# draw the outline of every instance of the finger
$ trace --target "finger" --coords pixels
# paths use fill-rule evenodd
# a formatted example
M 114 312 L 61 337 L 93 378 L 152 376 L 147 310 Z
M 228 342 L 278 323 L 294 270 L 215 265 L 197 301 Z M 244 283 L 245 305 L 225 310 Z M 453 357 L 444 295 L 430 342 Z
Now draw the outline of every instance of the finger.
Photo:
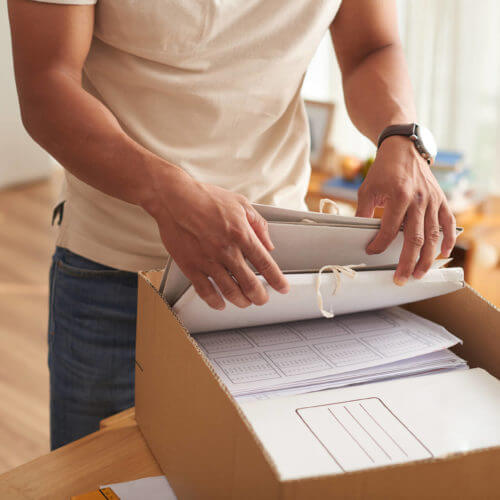
M 376 254 L 381 253 L 387 249 L 387 248 L 399 232 L 409 205 L 405 197 L 400 200 L 394 199 L 389 200 L 384 209 L 380 229 L 374 239 L 371 241 L 366 250 L 368 254 Z
M 438 217 L 438 207 L 434 204 L 429 204 L 426 211 L 424 223 L 425 227 L 424 231 L 425 241 L 420 253 L 420 257 L 413 273 L 413 276 L 418 279 L 422 278 L 430 268 L 434 260 L 436 255 L 440 237 L 441 236 Z
M 251 269 L 240 252 L 240 255 L 229 263 L 228 267 L 237 281 L 241 289 L 247 298 L 257 305 L 262 305 L 268 301 L 268 294 L 262 283 Z
M 424 224 L 425 208 L 423 209 L 416 204 L 412 204 L 408 210 L 407 219 L 404 230 L 404 243 L 399 262 L 394 277 L 394 282 L 400 286 L 404 285 L 413 272 L 422 247 L 425 241 L 424 234 Z
M 230 302 L 236 306 L 243 308 L 248 307 L 251 303 L 241 290 L 239 286 L 229 274 L 227 270 L 219 264 L 217 264 L 212 266 L 208 274 L 215 282 L 220 292 Z
M 197 264 L 200 260 L 201 248 L 199 242 L 190 234 L 183 230 L 174 236 L 176 237 L 170 247 L 170 253 L 176 263 L 187 278 L 189 279 L 198 295 L 212 308 L 219 310 L 223 310 L 226 306 L 224 300 L 208 278 L 208 275 L 200 270 L 200 266 Z M 179 245 L 180 242 L 187 244 L 184 248 Z
M 281 293 L 287 293 L 289 290 L 289 283 L 274 260 L 254 234 L 250 234 L 250 236 L 247 240 L 242 242 L 241 249 L 244 256 L 252 263 L 256 270 L 262 274 L 271 287 Z
M 375 197 L 370 193 L 366 194 L 361 188 L 358 192 L 358 200 L 357 207 L 355 215 L 357 217 L 369 217 L 369 218 L 373 217 L 375 208 Z
M 189 274 L 189 275 L 185 273 L 186 275 L 193 285 L 194 288 L 197 293 L 211 308 L 219 310 L 223 310 L 225 307 L 225 303 L 223 299 L 217 291 L 206 275 L 200 272 L 194 272 Z
M 443 240 L 441 248 L 441 252 L 446 258 L 450 256 L 456 241 L 456 222 L 454 217 L 446 202 L 443 202 L 439 210 L 438 215 L 439 221 L 442 227 L 443 233 Z
M 268 251 L 271 251 L 275 248 L 271 240 L 268 229 L 268 224 L 266 220 L 250 205 L 245 207 L 247 219 L 254 231 L 257 236 Z
M 223 296 L 230 302 L 240 308 L 245 308 L 251 305 L 251 301 L 245 296 L 240 287 L 230 275 L 227 269 L 223 266 L 217 263 L 213 263 L 203 270 L 213 279 Z

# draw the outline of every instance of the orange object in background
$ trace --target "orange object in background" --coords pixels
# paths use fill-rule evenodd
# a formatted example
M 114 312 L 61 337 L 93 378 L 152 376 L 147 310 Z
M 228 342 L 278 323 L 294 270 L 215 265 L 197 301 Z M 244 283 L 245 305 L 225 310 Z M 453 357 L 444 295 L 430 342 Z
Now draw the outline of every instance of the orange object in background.
M 115 494 L 111 488 L 104 488 L 98 490 L 80 495 L 74 496 L 71 497 L 71 500 L 120 500 L 119 496 Z

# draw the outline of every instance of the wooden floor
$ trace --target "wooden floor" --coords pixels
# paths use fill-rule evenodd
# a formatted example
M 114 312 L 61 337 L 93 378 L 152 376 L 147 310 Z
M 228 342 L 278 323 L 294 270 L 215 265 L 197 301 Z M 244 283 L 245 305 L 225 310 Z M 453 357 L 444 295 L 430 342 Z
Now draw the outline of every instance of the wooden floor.
M 54 247 L 55 230 L 50 226 L 51 211 L 60 189 L 61 175 L 56 175 L 51 180 L 0 191 L 0 473 L 49 451 L 49 429 L 47 349 L 46 340 L 48 301 L 48 275 L 51 255 Z

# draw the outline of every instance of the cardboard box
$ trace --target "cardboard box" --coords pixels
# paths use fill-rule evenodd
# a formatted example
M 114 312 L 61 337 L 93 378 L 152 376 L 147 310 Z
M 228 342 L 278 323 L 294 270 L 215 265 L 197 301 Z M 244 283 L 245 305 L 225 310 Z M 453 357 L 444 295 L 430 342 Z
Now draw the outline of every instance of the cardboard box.
M 180 499 L 277 499 L 284 500 L 340 498 L 392 499 L 396 498 L 479 499 L 500 499 L 500 447 L 355 472 L 282 482 L 272 461 L 235 401 L 218 378 L 200 349 L 158 293 L 161 277 L 159 272 L 140 273 L 139 282 L 136 363 L 136 418 L 147 443 L 176 493 Z M 408 309 L 442 325 L 465 342 L 454 351 L 468 361 L 471 367 L 481 367 L 500 379 L 500 312 L 468 286 L 454 293 L 408 305 Z

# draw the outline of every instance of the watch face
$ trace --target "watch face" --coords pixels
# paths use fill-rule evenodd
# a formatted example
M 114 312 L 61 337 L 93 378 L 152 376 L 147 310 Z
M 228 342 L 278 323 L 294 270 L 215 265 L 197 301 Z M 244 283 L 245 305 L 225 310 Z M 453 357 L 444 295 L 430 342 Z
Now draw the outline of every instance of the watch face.
M 435 158 L 437 154 L 437 145 L 433 135 L 430 130 L 420 125 L 418 127 L 418 136 L 421 143 L 425 149 L 429 154 L 433 158 Z

